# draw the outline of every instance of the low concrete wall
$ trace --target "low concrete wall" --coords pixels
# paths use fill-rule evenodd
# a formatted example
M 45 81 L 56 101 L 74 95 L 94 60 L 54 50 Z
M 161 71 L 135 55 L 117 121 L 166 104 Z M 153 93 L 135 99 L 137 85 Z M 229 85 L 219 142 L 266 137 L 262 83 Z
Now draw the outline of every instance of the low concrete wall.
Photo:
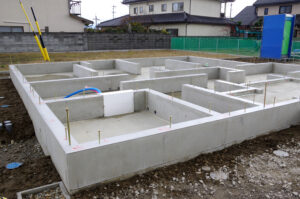
M 98 72 L 92 69 L 81 65 L 75 64 L 73 66 L 73 73 L 75 77 L 89 77 L 98 76 Z
M 252 107 L 257 106 L 254 104 L 252 104 L 239 98 L 233 97 L 219 93 L 216 93 L 213 91 L 190 85 L 183 85 L 182 92 L 182 99 L 184 100 L 195 104 L 215 111 L 221 113 L 225 113 Z
M 167 59 L 166 61 L 165 59 L 165 68 L 169 70 L 174 70 L 191 69 L 199 68 L 202 66 L 198 63 L 189 62 L 176 60 L 171 59 Z
M 79 78 L 73 79 L 53 80 L 32 82 L 31 84 L 34 89 L 39 93 L 42 98 L 63 97 L 71 93 L 84 88 L 89 87 L 94 87 L 99 89 L 103 92 L 108 91 L 118 90 L 120 85 L 120 82 L 129 79 L 129 75 L 125 74 L 121 74 L 123 75 L 115 75 L 100 77 Z
M 191 62 L 198 63 L 202 64 L 200 65 L 205 67 L 212 66 L 216 66 L 229 67 L 229 68 L 237 66 L 237 65 L 246 64 L 246 62 L 242 62 L 227 60 L 218 59 L 208 58 L 201 57 L 189 56 L 189 61 Z
M 122 59 L 132 62 L 139 63 L 141 66 L 142 67 L 162 66 L 166 65 L 165 64 L 165 60 L 168 59 L 179 60 L 183 61 L 187 61 L 188 59 L 188 57 L 186 56 L 173 56 L 169 57 L 162 57 L 144 58 L 136 58 Z
M 85 150 L 78 151 L 68 154 L 68 163 L 73 166 L 68 168 L 69 177 L 68 190 L 72 192 L 85 187 L 101 182 L 106 182 L 123 179 L 160 167 L 189 160 L 203 153 L 213 152 L 243 141 L 249 139 L 275 131 L 278 131 L 299 123 L 300 119 L 300 103 L 297 99 L 288 103 L 278 103 L 275 107 L 271 106 L 264 109 L 260 108 L 254 108 L 250 110 L 245 114 L 243 110 L 231 114 L 231 116 L 219 116 L 201 119 L 182 123 L 174 124 L 171 129 L 167 127 L 148 130 L 131 135 L 121 136 L 104 144 L 91 146 L 91 144 L 82 145 Z
M 295 71 L 293 72 L 288 72 L 287 76 L 290 77 L 296 78 L 300 78 L 300 71 Z
M 220 80 L 216 80 L 214 83 L 214 90 L 220 92 L 224 92 L 236 90 L 244 89 L 247 87 L 245 86 L 244 86 L 230 82 Z
M 95 70 L 100 70 L 111 69 L 115 69 L 115 60 L 91 60 L 87 62 L 90 64 L 89 67 Z
M 137 75 L 141 74 L 141 67 L 139 63 L 129 62 L 130 61 L 121 60 L 117 59 L 116 61 L 115 59 L 115 67 L 116 69 L 121 70 L 127 72 L 131 74 L 135 74 Z
M 287 64 L 277 63 L 273 63 L 274 73 L 286 75 L 290 72 L 296 71 L 300 71 L 300 65 L 296 64 Z
M 51 63 L 46 63 L 28 64 L 22 64 L 21 67 L 18 65 L 15 66 L 21 71 L 23 75 L 40 75 L 45 74 L 58 73 L 73 72 L 73 64 L 79 64 L 79 62 L 55 62 Z
M 154 71 L 152 75 L 154 77 L 152 78 L 168 77 L 184 75 L 198 74 L 202 74 L 204 73 L 208 75 L 208 79 L 218 79 L 219 77 L 219 68 L 217 67 L 208 67 L 206 68 L 189 69 L 181 70 L 161 71 Z
M 207 87 L 207 75 L 205 74 L 197 74 L 199 75 L 194 75 L 178 76 L 162 78 L 158 78 L 146 80 L 142 80 L 122 81 L 120 85 L 121 90 L 125 90 L 132 89 L 136 90 L 139 89 L 143 89 L 147 88 L 158 91 L 164 93 L 178 92 L 181 91 L 182 87 L 183 84 L 187 84 L 196 85 L 202 87 Z
M 245 64 L 239 65 L 235 67 L 234 68 L 245 71 L 245 75 L 254 75 L 258 74 L 273 73 L 273 63 L 261 63 L 255 64 L 249 63 L 251 64 Z
M 147 102 L 148 102 L 147 106 L 151 112 L 164 119 L 168 121 L 170 120 L 170 117 L 172 117 L 172 123 L 177 123 L 192 120 L 201 118 L 211 116 L 208 112 L 207 110 L 201 109 L 193 104 L 184 101 L 176 98 L 173 98 L 167 95 L 152 90 L 148 92 L 147 93 Z
M 219 67 L 220 72 L 219 74 L 219 78 L 223 80 L 235 83 L 244 83 L 246 78 L 245 75 L 245 71 L 239 70 L 232 68 Z
M 66 108 L 67 106 L 70 112 L 70 122 L 84 120 L 92 119 L 102 117 L 104 117 L 104 107 L 103 96 L 101 95 L 99 96 L 74 97 L 67 99 L 62 99 L 47 101 L 47 104 L 49 107 L 57 117 L 62 123 L 66 123 L 67 119 L 66 118 Z

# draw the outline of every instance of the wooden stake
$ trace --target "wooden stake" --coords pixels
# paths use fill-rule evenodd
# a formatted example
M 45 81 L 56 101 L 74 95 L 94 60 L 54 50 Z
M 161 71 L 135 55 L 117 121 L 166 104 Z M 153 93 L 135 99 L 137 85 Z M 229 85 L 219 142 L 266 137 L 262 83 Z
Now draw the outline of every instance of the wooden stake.
M 65 129 L 65 138 L 67 141 L 68 135 L 67 136 L 68 132 L 67 128 L 65 128 Z
M 275 106 L 276 100 L 276 95 L 274 98 L 273 106 Z
M 170 116 L 170 128 L 172 128 L 172 116 Z
M 264 96 L 264 109 L 266 105 L 267 89 L 267 81 L 265 84 L 265 88 L 264 93 L 265 91 Z
M 70 109 L 66 108 L 67 122 L 68 133 L 69 145 L 71 145 L 71 140 L 70 131 L 70 127 L 69 114 L 69 110 Z

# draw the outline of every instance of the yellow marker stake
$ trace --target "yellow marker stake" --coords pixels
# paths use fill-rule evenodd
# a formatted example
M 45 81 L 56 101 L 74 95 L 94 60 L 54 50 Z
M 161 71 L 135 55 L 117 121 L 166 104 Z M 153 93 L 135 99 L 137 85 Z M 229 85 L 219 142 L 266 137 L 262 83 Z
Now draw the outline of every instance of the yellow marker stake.
M 19 0 L 21 7 L 30 26 L 31 29 L 34 35 L 34 37 L 40 50 L 43 57 L 45 61 L 47 60 L 43 49 L 37 36 L 35 32 L 34 33 L 34 29 L 30 21 L 28 16 L 22 3 L 21 0 Z
M 45 46 L 42 35 L 39 25 L 34 12 L 33 8 L 31 6 L 31 10 L 36 24 L 37 28 L 40 38 L 40 40 L 44 53 L 47 60 L 48 61 L 50 62 L 50 58 L 46 47 Z

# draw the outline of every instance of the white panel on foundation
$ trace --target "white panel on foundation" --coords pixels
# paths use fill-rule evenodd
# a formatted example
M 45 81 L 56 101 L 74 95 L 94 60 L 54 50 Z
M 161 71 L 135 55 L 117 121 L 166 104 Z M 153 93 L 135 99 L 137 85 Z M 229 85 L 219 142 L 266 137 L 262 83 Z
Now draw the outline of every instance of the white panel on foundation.
M 134 112 L 134 94 L 133 90 L 129 90 L 125 91 L 122 91 L 114 92 L 103 94 L 104 100 L 104 117 L 116 116 L 117 115 L 132 113 Z

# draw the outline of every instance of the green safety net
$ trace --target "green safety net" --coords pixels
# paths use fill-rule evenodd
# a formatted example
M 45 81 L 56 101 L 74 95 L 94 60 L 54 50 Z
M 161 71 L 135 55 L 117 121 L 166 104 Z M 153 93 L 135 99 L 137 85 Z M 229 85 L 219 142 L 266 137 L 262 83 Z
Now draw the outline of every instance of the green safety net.
M 174 37 L 171 41 L 171 49 L 178 50 L 186 50 L 199 51 L 216 52 L 233 54 L 237 54 L 253 56 L 259 56 L 261 42 L 260 40 L 252 39 L 245 39 L 230 37 Z

